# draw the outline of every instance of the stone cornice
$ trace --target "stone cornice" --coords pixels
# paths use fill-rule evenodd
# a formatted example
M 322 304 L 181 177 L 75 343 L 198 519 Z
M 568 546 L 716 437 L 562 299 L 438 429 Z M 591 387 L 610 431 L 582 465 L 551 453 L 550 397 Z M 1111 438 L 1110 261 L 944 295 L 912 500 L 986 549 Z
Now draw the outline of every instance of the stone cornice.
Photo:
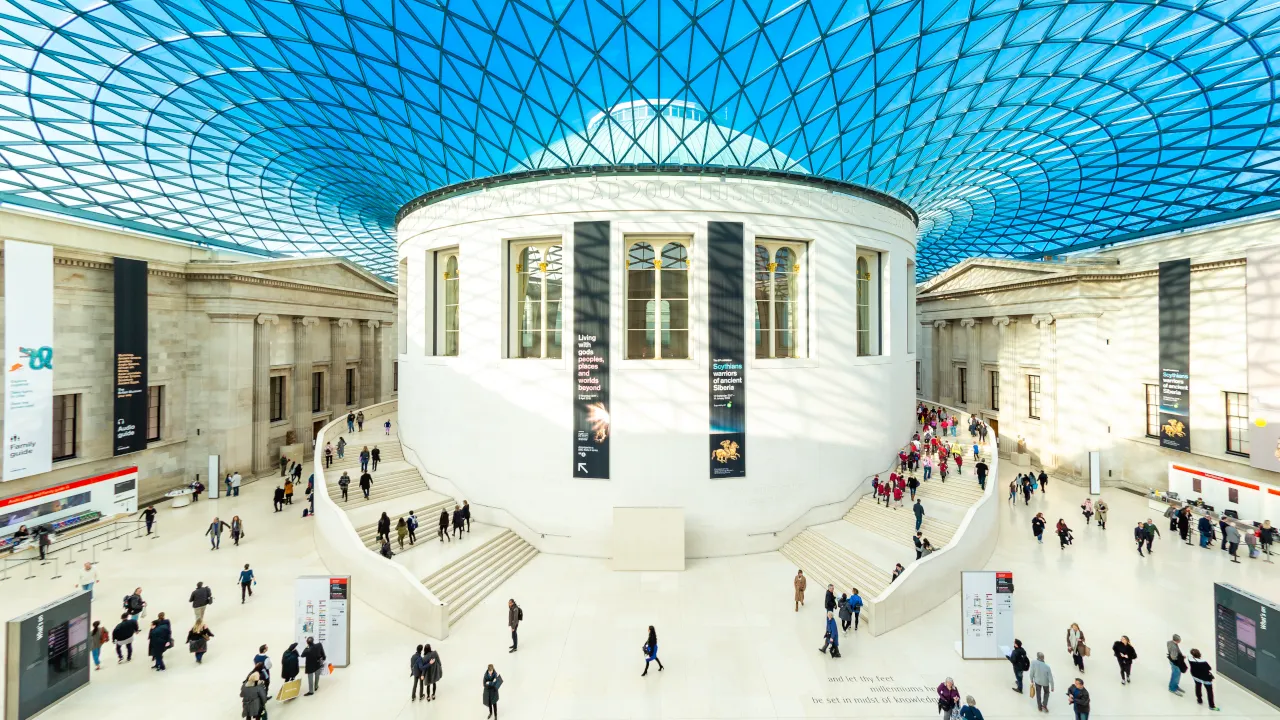
M 1076 272 L 1051 276 L 1046 278 L 974 288 L 969 288 L 935 294 L 923 293 L 917 296 L 917 303 L 925 303 L 933 301 L 1031 288 L 1068 284 L 1077 282 L 1094 283 L 1122 282 L 1137 279 L 1154 278 L 1158 276 L 1158 268 L 1129 272 L 1101 273 Z M 1195 273 L 1246 265 L 1246 259 L 1242 257 L 1201 263 L 1192 265 L 1191 271 Z
M 258 314 L 254 313 L 218 312 L 208 312 L 207 315 L 213 322 L 251 322 L 257 319 Z

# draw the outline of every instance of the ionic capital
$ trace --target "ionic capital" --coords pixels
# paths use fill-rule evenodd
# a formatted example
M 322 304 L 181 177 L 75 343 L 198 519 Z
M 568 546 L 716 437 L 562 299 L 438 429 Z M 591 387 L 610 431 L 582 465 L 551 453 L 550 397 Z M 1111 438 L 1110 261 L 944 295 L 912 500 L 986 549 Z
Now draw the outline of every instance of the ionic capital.
M 262 325 L 277 325 L 279 321 L 279 317 L 277 315 L 269 314 L 259 314 L 256 319 L 257 324 Z

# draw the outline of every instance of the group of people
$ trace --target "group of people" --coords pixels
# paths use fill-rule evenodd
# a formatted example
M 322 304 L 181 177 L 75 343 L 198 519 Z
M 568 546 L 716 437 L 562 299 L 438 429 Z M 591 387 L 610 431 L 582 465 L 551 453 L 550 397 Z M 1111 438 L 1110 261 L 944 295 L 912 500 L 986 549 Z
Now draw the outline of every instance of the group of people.
M 315 641 L 314 637 L 306 637 L 306 647 L 299 653 L 298 643 L 291 643 L 281 656 L 280 669 L 283 690 L 297 683 L 292 692 L 286 699 L 292 699 L 300 690 L 301 681 L 297 679 L 301 671 L 306 673 L 308 685 L 306 696 L 314 695 L 319 689 L 321 676 L 328 671 L 327 658 L 323 644 Z M 242 718 L 249 720 L 266 720 L 266 704 L 270 697 L 270 686 L 274 667 L 270 657 L 268 645 L 262 644 L 252 660 L 253 666 L 239 689 L 242 706 Z
M 455 503 L 455 507 L 451 513 L 448 508 L 442 508 L 438 521 L 438 538 L 440 542 L 452 541 L 454 536 L 460 539 L 463 533 L 471 533 L 471 511 L 468 500 L 464 500 L 460 505 Z M 416 531 L 420 525 L 415 510 L 410 510 L 408 514 L 399 518 L 395 525 L 396 539 L 400 550 L 404 549 L 405 540 L 408 539 L 411 546 L 416 545 Z M 388 514 L 384 511 L 378 521 L 376 528 L 376 539 L 379 554 L 388 559 L 392 558 L 394 554 L 391 547 L 392 522 Z
M 1015 505 L 1020 491 L 1024 500 L 1024 505 L 1029 505 L 1030 500 L 1037 489 L 1042 494 L 1046 493 L 1049 477 L 1043 468 L 1037 476 L 1030 472 L 1017 474 L 1009 485 L 1008 499 L 1011 505 Z
M 1222 515 L 1209 511 L 1194 521 L 1201 548 L 1211 548 L 1214 542 L 1220 540 L 1220 549 L 1230 554 L 1233 563 L 1239 563 L 1238 554 L 1239 547 L 1242 543 L 1246 545 L 1248 558 L 1254 559 L 1265 555 L 1269 561 L 1272 553 L 1271 549 L 1277 537 L 1277 531 L 1267 519 L 1259 525 L 1241 527 L 1238 523 Z M 1187 545 L 1191 544 L 1191 529 L 1194 515 L 1192 507 L 1184 506 L 1179 508 L 1171 507 L 1164 514 L 1170 521 L 1169 530 L 1177 532 L 1181 540 Z
M 363 410 L 356 412 L 349 412 L 346 418 L 348 433 L 362 432 L 365 419 Z M 390 434 L 392 424 L 389 418 L 384 421 L 383 426 L 385 435 L 390 436 Z
M 436 699 L 437 686 L 443 675 L 440 654 L 429 644 L 419 644 L 410 659 L 411 701 L 432 701 Z M 498 719 L 498 704 L 503 678 L 490 663 L 482 677 L 482 702 L 488 709 L 488 718 Z M 523 618 L 523 609 L 511 598 L 508 602 L 508 624 L 513 641 L 508 651 L 513 654 L 518 648 L 518 627 Z M 650 625 L 649 632 L 650 643 L 646 644 L 646 654 L 652 648 L 651 656 L 646 655 L 646 672 L 650 661 L 657 661 L 661 670 L 661 662 L 657 660 L 657 646 L 655 629 Z

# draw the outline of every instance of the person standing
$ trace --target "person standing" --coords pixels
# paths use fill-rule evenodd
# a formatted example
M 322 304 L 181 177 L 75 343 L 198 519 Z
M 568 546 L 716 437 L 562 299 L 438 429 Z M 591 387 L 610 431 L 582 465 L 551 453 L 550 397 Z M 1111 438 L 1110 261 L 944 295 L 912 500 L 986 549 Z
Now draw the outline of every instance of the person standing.
M 94 620 L 90 631 L 91 647 L 91 656 L 96 670 L 101 670 L 101 664 L 100 659 L 101 647 L 110 640 L 110 636 L 104 627 L 101 626 L 100 621 Z
M 820 648 L 820 652 L 826 654 L 829 647 L 831 651 L 831 657 L 840 657 L 838 646 L 839 638 L 839 632 L 832 612 L 827 610 L 824 628 L 824 645 Z
M 340 490 L 342 500 L 345 502 L 349 501 L 348 493 L 349 491 L 349 486 L 351 481 L 348 473 L 344 470 L 338 480 L 338 486 Z
M 439 654 L 433 650 L 431 644 L 426 644 L 423 657 L 425 670 L 424 675 L 428 701 L 433 701 L 436 697 L 437 684 L 442 678 L 442 666 Z
M 915 519 L 915 530 L 919 531 L 922 525 L 923 519 L 925 515 L 925 511 L 923 505 L 918 498 L 913 505 L 913 512 Z
M 1106 501 L 1100 499 L 1095 505 L 1095 509 L 1097 516 L 1097 523 L 1100 529 L 1106 529 L 1106 518 L 1109 508 L 1105 502 Z
M 163 654 L 172 644 L 172 632 L 168 620 L 162 620 L 163 612 L 157 619 L 152 621 L 148 636 L 148 653 L 153 659 L 152 669 L 159 671 L 166 671 L 163 659 Z
M 965 702 L 962 706 L 959 713 L 961 720 L 984 720 L 982 713 L 976 706 L 976 700 L 970 695 L 965 697 Z
M 1028 655 L 1020 640 L 1015 639 L 1013 648 L 1008 658 L 1011 663 L 1015 678 L 1015 685 L 1012 689 L 1020 694 L 1023 692 L 1023 673 L 1030 669 L 1030 663 Z
M 1234 523 L 1226 522 L 1224 517 L 1225 526 L 1224 527 L 1224 541 L 1227 546 L 1227 550 L 1231 556 L 1231 562 L 1239 564 L 1237 553 L 1241 540 L 1240 534 Z
M 195 619 L 202 622 L 207 608 L 213 601 L 211 588 L 204 586 L 203 582 L 197 582 L 196 587 L 189 597 L 189 601 L 192 605 L 194 611 Z
M 1037 652 L 1036 660 L 1032 662 L 1030 667 L 1029 678 L 1034 687 L 1038 711 L 1048 713 L 1048 700 L 1054 689 L 1054 681 L 1051 669 L 1045 661 L 1043 652 Z
M 509 599 L 508 606 L 508 624 L 511 632 L 512 644 L 509 649 L 510 654 L 516 652 L 518 648 L 518 626 L 523 617 L 522 609 L 515 603 L 514 599 Z
M 284 484 L 284 504 L 291 505 L 294 492 L 294 484 L 292 473 L 289 478 L 287 478 Z
M 1180 537 L 1185 544 L 1191 545 L 1190 534 L 1190 513 L 1189 508 L 1180 509 L 1177 516 L 1178 530 Z
M 392 424 L 389 419 L 384 422 L 383 428 L 384 426 L 384 434 L 389 437 L 391 433 L 391 428 Z
M 230 528 L 228 524 L 215 517 L 208 528 L 205 534 L 210 538 L 211 546 L 211 551 L 220 549 L 220 538 L 224 528 Z
M 240 493 L 240 489 L 242 482 L 242 475 L 237 471 L 231 475 L 231 482 L 232 496 L 238 497 Z
M 233 517 L 229 526 L 234 545 L 238 546 L 240 539 L 244 536 L 243 523 L 237 514 Z
M 375 472 L 381 459 L 381 451 L 376 445 L 370 450 L 371 466 L 371 470 Z
M 349 412 L 347 418 L 346 417 L 348 429 L 349 434 L 355 432 L 355 417 L 356 417 L 354 413 Z
M 915 536 L 913 538 L 914 548 L 915 546 L 916 559 L 918 560 L 922 557 L 923 541 L 923 536 L 921 531 L 917 531 Z
M 357 431 L 362 432 L 363 430 L 363 425 L 365 421 L 365 417 L 363 412 L 361 409 L 356 415 Z
M 402 517 L 398 519 L 396 530 L 399 550 L 403 550 L 404 542 L 405 539 L 408 535 L 408 529 L 406 519 Z
M 132 639 L 140 630 L 135 618 L 134 620 L 127 612 L 121 615 L 121 621 L 112 629 L 112 640 L 115 646 L 119 664 L 132 660 Z M 127 651 L 127 660 L 121 649 L 123 646 Z
M 462 508 L 466 532 L 471 533 L 471 512 L 469 502 L 464 499 Z
M 287 457 L 282 453 L 279 459 L 280 473 L 280 477 L 286 477 L 288 470 L 288 465 L 289 461 Z
M 304 669 L 307 676 L 308 688 L 307 696 L 313 695 L 319 687 L 321 673 L 327 658 L 322 644 L 315 642 L 313 637 L 307 637 L 306 642 L 306 647 L 300 655 L 305 663 Z
M 923 481 L 928 482 L 932 473 L 933 463 L 931 458 L 927 453 L 923 459 Z
M 1084 662 L 1083 658 L 1087 655 L 1089 651 L 1085 641 L 1085 637 L 1077 623 L 1072 623 L 1066 633 L 1066 643 L 1068 651 L 1072 654 L 1073 661 L 1076 667 L 1082 672 L 1084 671 Z
M 455 503 L 455 508 L 452 515 L 452 519 L 453 531 L 460 540 L 464 524 L 464 521 L 461 506 Z
M 214 636 L 210 629 L 203 622 L 198 620 L 190 630 L 186 639 L 190 652 L 194 654 L 196 663 L 202 665 L 202 660 L 208 648 L 208 639 Z
M 268 646 L 264 644 L 260 645 L 258 653 L 253 657 L 254 671 L 260 672 L 260 677 L 269 696 L 272 663 L 268 653 Z
M 388 514 L 384 511 L 377 522 L 376 531 L 376 536 L 378 540 L 385 540 L 389 542 L 390 536 L 391 522 Z
M 651 662 L 656 662 L 659 666 L 659 671 L 664 670 L 664 666 L 658 656 L 658 642 L 654 626 L 650 625 L 648 628 L 648 633 L 642 649 L 645 659 L 645 667 L 642 673 L 642 677 L 646 676 Z
M 1072 686 L 1067 691 L 1068 700 L 1072 707 L 1076 720 L 1088 720 L 1090 709 L 1090 698 L 1088 690 L 1084 686 L 1084 681 L 1080 678 L 1076 678 Z
M 228 472 L 225 477 L 224 482 L 226 489 L 225 493 L 226 497 L 232 497 L 232 486 L 231 473 Z
M 1169 691 L 1181 696 L 1184 692 L 1180 687 L 1180 678 L 1188 669 L 1185 656 L 1180 649 L 1181 637 L 1177 634 L 1173 634 L 1171 640 L 1167 642 L 1167 657 L 1171 666 L 1171 674 L 1168 686 Z
M 410 698 L 411 702 L 417 700 L 425 699 L 424 685 L 425 675 L 425 662 L 422 655 L 423 649 L 423 645 L 419 644 L 410 659 L 410 672 L 412 681 Z
M 297 647 L 297 643 L 292 643 L 282 655 L 281 662 L 281 678 L 284 683 L 289 683 L 296 679 L 299 673 L 300 667 L 300 657 Z
M 249 564 L 245 563 L 243 569 L 239 574 L 239 582 L 242 593 L 242 605 L 246 600 L 246 596 L 253 596 L 252 585 L 256 582 L 254 578 L 254 573 Z
M 482 679 L 483 691 L 482 702 L 489 710 L 489 714 L 486 718 L 493 718 L 493 720 L 497 720 L 498 714 L 499 689 L 502 683 L 502 678 L 497 672 L 492 664 L 489 664 Z
M 848 596 L 842 592 L 837 604 L 841 627 L 842 632 L 847 633 L 852 623 L 852 610 L 848 603 Z
M 362 474 L 368 470 L 369 463 L 371 458 L 371 454 L 368 446 L 363 446 L 358 457 Z
M 1042 513 L 1037 513 L 1031 522 L 1033 533 L 1038 543 L 1043 544 L 1043 533 L 1047 523 Z
M 864 603 L 857 588 L 852 588 L 851 594 L 848 601 L 848 604 L 853 615 L 853 628 L 855 632 L 859 629 L 860 613 Z
M 1208 661 L 1202 658 L 1201 653 L 1198 649 L 1191 649 L 1190 654 L 1190 659 L 1189 663 L 1190 673 L 1195 683 L 1195 692 L 1197 703 L 1203 705 L 1202 688 L 1207 696 L 1209 709 L 1215 711 L 1221 710 L 1215 704 L 1213 689 L 1213 680 L 1215 679 Z
M 418 521 L 413 510 L 410 511 L 405 521 L 408 536 L 411 546 L 416 543 L 416 530 L 418 526 Z
M 1205 516 L 1200 516 L 1197 526 L 1198 531 L 1200 535 L 1200 541 L 1199 543 L 1201 548 L 1208 548 L 1213 535 L 1213 524 L 1209 517 Z
M 371 486 L 373 482 L 372 476 L 367 471 L 363 471 L 359 479 L 359 484 L 364 498 L 368 500 L 370 496 Z
M 274 512 L 281 512 L 284 504 L 285 496 L 283 487 L 278 485 L 276 489 L 274 490 L 273 499 Z
M 1275 540 L 1277 533 L 1270 520 L 1265 520 L 1259 530 L 1259 540 L 1262 553 L 1270 557 L 1271 553 L 1271 547 Z
M 93 598 L 93 589 L 99 578 L 91 562 L 86 561 L 83 566 L 76 584 L 82 591 L 90 593 L 90 602 Z
M 833 584 L 829 584 L 826 589 L 824 599 L 824 609 L 829 613 L 835 612 L 836 606 L 836 599 Z
M 1132 665 L 1137 656 L 1136 650 L 1127 636 L 1121 636 L 1121 638 L 1113 644 L 1113 653 L 1117 660 L 1120 669 L 1121 683 L 1123 685 L 1130 683 Z
M 793 581 L 794 587 L 794 591 L 795 611 L 798 612 L 799 607 L 804 604 L 804 594 L 807 587 L 807 578 L 805 577 L 802 569 L 799 569 Z
M 960 699 L 958 688 L 956 687 L 952 678 L 948 677 L 937 687 L 938 703 L 938 708 L 941 714 L 941 717 L 945 720 L 951 717 L 953 711 L 959 703 Z
M 438 519 L 438 537 L 441 542 L 443 542 L 447 540 L 451 542 L 451 538 L 448 531 L 449 525 L 449 514 L 447 508 L 442 508 L 441 513 Z
M 248 720 L 256 720 L 263 715 L 268 697 L 266 687 L 262 682 L 260 673 L 252 672 L 240 689 L 240 694 L 242 705 L 242 717 Z

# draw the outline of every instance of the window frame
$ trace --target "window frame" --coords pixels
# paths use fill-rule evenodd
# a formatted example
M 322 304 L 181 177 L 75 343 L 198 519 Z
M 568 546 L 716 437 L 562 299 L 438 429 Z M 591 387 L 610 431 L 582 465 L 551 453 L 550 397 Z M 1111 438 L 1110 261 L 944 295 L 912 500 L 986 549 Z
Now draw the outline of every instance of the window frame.
M 963 404 L 967 404 L 968 385 L 967 380 L 967 367 L 963 365 L 956 366 L 957 376 L 957 398 L 959 403 Z
M 461 258 L 460 248 L 456 245 L 433 251 L 433 312 L 432 355 L 443 357 L 458 357 L 460 353 L 461 307 L 461 286 L 460 282 Z M 453 315 L 454 329 L 449 329 L 450 307 L 455 308 Z M 451 281 L 455 300 L 451 306 L 448 301 Z M 451 353 L 448 341 L 452 333 L 454 344 Z M 450 269 L 449 260 L 453 260 L 453 270 Z
M 1030 419 L 1040 420 L 1041 402 L 1040 403 L 1041 383 L 1041 375 L 1027 374 L 1027 383 L 1028 415 Z
M 1248 410 L 1248 393 L 1224 391 L 1225 447 L 1225 452 L 1230 455 L 1246 458 L 1250 456 Z M 1232 403 L 1234 399 L 1236 414 L 1232 412 Z M 1233 450 L 1233 430 L 1236 434 Z M 1233 424 L 1238 426 L 1233 429 Z
M 353 367 L 347 367 L 344 374 L 345 382 L 345 403 L 346 407 L 352 407 L 358 403 L 358 394 L 357 389 L 358 377 L 357 368 Z
M 758 235 L 750 246 L 749 266 L 751 274 L 748 301 L 751 305 L 753 358 L 757 360 L 807 360 L 810 355 L 809 343 L 810 327 L 809 298 L 811 241 Z M 793 266 L 789 274 L 794 277 L 791 302 L 794 306 L 792 329 L 794 354 L 778 356 L 778 335 L 787 331 L 778 328 L 777 257 L 783 249 L 794 255 Z M 756 266 L 760 248 L 767 254 L 766 274 L 768 286 L 763 301 L 759 295 L 760 272 Z M 760 306 L 762 302 L 767 304 L 768 327 L 762 330 Z M 765 354 L 761 354 L 760 336 L 762 331 L 768 339 L 768 348 Z
M 326 371 L 322 370 L 313 370 L 312 375 L 312 413 L 314 414 L 322 412 L 324 408 L 324 400 L 327 375 Z
M 695 235 L 688 233 L 645 233 L 625 232 L 623 236 L 623 305 L 622 318 L 624 359 L 630 361 L 688 361 L 694 358 L 694 335 L 696 312 L 694 305 L 694 267 Z M 669 337 L 667 343 L 663 343 L 662 302 L 668 303 L 667 316 L 671 316 L 670 303 L 685 303 L 685 327 L 675 328 L 669 325 L 665 331 L 668 337 L 675 333 L 684 333 L 684 353 L 672 356 L 664 356 L 662 348 L 676 346 Z M 653 271 L 653 296 L 631 298 L 632 272 Z M 683 297 L 663 296 L 663 272 L 674 272 L 678 270 L 685 272 Z M 635 302 L 653 303 L 653 328 L 648 327 L 649 311 L 644 312 L 645 327 L 631 327 L 632 317 L 631 304 Z M 652 332 L 652 357 L 632 356 L 632 338 L 634 333 L 646 333 L 646 350 L 648 332 Z M 653 254 L 651 268 L 632 269 L 632 251 L 641 244 L 648 245 Z M 663 268 L 662 264 L 668 247 L 674 244 L 684 248 L 683 268 Z
M 54 410 L 51 437 L 56 439 L 59 426 L 61 426 L 63 438 L 61 444 L 55 440 L 51 444 L 51 461 L 55 463 L 78 458 L 78 425 L 81 393 L 64 393 L 53 396 L 53 406 Z M 67 417 L 67 398 L 70 398 L 70 418 Z M 60 448 L 64 450 L 62 455 L 55 454 Z M 60 403 L 62 412 L 58 412 Z M 69 418 L 70 428 L 66 424 Z
M 1152 383 L 1144 383 L 1145 423 L 1144 433 L 1147 438 L 1159 439 L 1160 435 L 1159 385 Z
M 512 240 L 508 242 L 506 283 L 507 293 L 507 330 L 506 357 L 510 359 L 563 361 L 567 319 L 566 286 L 568 281 L 567 254 L 563 236 L 546 236 L 533 238 Z M 548 265 L 547 257 L 554 248 L 559 248 L 559 278 L 560 288 L 558 300 L 548 300 L 546 290 L 550 274 L 545 267 L 540 270 L 544 275 L 542 290 L 539 294 L 538 336 L 539 340 L 538 354 L 526 356 L 520 353 L 523 315 L 520 310 L 521 300 L 518 290 L 523 267 L 523 255 L 529 248 L 537 248 L 542 254 L 542 265 Z M 559 329 L 549 328 L 548 305 L 558 304 Z M 554 355 L 549 355 L 550 345 L 548 338 L 549 332 L 559 332 L 560 342 Z
M 398 392 L 398 361 L 393 361 L 393 385 L 392 392 Z
M 146 435 L 145 439 L 146 443 L 159 442 L 163 437 L 163 415 L 164 385 L 150 385 L 148 389 L 148 405 Z M 152 418 L 154 409 L 155 420 L 154 425 L 155 431 L 153 436 L 152 432 L 153 425 Z
M 884 356 L 883 280 L 883 268 L 884 252 L 871 247 L 859 246 L 856 250 L 854 263 L 855 277 L 855 349 L 857 357 L 877 357 Z M 865 275 L 859 267 L 864 261 L 867 265 Z M 866 303 L 862 302 L 865 287 Z M 862 313 L 865 306 L 866 314 L 865 320 Z M 864 337 L 867 343 L 864 348 Z
M 992 410 L 997 411 L 1001 410 L 999 405 L 1000 399 L 999 393 L 1000 387 L 1000 371 L 996 369 L 987 371 L 988 376 L 989 406 Z
M 285 421 L 288 416 L 287 399 L 287 385 L 286 376 L 282 374 L 270 375 L 268 391 L 269 399 L 269 405 L 268 421 L 272 423 Z

